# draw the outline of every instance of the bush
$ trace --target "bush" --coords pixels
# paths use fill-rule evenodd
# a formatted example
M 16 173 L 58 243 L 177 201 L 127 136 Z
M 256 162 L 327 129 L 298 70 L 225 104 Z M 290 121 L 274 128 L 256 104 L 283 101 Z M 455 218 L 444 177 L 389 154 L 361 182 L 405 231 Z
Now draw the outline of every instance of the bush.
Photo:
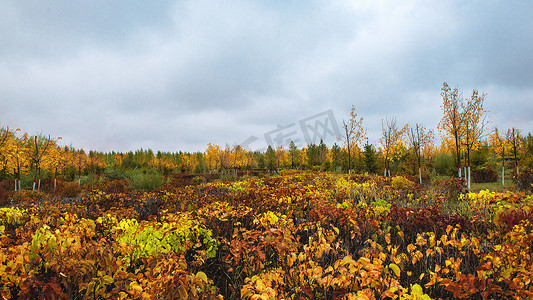
M 14 180 L 4 180 L 0 182 L 0 206 L 6 205 L 10 203 L 9 199 L 11 195 L 14 191 Z
M 433 165 L 436 171 L 439 175 L 444 175 L 451 176 L 455 175 L 457 170 L 456 169 L 453 156 L 448 154 L 444 154 L 440 155 L 436 155 L 433 161 Z
M 54 190 L 54 178 L 46 178 L 41 180 L 41 191 L 50 194 L 55 194 L 61 197 L 65 197 L 72 198 L 78 196 L 81 191 L 81 189 L 77 182 L 70 182 L 66 181 L 62 178 L 57 178 L 56 184 Z
M 77 183 L 73 182 L 62 181 L 60 182 L 62 183 L 58 182 L 57 187 L 56 194 L 63 197 L 73 198 L 79 195 L 81 191 L 81 187 Z
M 414 182 L 410 180 L 403 176 L 396 176 L 392 178 L 392 180 L 391 184 L 393 188 L 398 189 L 408 189 L 414 187 Z
M 472 174 L 472 181 L 475 183 L 483 183 L 496 182 L 498 179 L 498 175 L 493 169 L 489 168 L 481 168 L 473 170 Z
M 440 191 L 448 200 L 453 202 L 458 200 L 461 194 L 466 192 L 466 183 L 464 178 L 451 177 L 450 179 L 446 180 L 437 180 L 437 187 Z
M 21 190 L 14 193 L 13 194 L 10 200 L 14 203 L 28 203 L 37 202 L 45 198 L 45 194 L 42 192 L 35 190 L 36 191 L 28 190 Z
M 163 175 L 154 169 L 150 170 L 134 170 L 124 172 L 128 182 L 133 189 L 138 190 L 152 191 L 158 189 L 163 185 L 164 181 Z
M 528 169 L 521 172 L 513 177 L 513 180 L 516 186 L 519 190 L 531 193 L 533 193 L 533 171 L 532 169 Z

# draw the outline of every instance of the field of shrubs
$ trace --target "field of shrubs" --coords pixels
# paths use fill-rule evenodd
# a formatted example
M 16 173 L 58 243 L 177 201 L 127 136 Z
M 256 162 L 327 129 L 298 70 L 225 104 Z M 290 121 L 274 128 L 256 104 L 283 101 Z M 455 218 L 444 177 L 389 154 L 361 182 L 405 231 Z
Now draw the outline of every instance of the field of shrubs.
M 533 299 L 533 196 L 520 193 L 465 192 L 462 180 L 455 179 L 439 181 L 427 186 L 416 184 L 417 179 L 399 176 L 390 178 L 370 175 L 344 175 L 324 172 L 286 171 L 274 177 L 245 177 L 230 181 L 210 180 L 200 176 L 184 180 L 174 179 L 152 193 L 129 190 L 123 180 L 104 181 L 76 196 L 75 186 L 62 186 L 63 195 L 23 190 L 11 195 L 9 203 L 0 208 L 0 294 L 3 299 L 328 299 Z

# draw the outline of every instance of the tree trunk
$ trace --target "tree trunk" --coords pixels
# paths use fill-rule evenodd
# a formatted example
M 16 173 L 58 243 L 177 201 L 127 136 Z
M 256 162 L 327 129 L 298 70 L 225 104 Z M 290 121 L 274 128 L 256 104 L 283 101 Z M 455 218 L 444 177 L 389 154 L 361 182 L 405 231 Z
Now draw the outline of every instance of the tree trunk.
M 468 191 L 470 191 L 471 185 L 471 178 L 470 174 L 471 176 L 470 170 L 470 166 L 468 166 Z

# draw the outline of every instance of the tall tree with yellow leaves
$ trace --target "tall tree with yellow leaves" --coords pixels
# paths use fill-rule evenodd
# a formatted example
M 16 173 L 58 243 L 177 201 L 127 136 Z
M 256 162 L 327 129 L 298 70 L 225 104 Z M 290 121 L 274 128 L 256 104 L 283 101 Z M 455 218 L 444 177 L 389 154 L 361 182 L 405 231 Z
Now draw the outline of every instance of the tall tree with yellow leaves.
M 359 147 L 359 143 L 363 140 L 366 135 L 367 129 L 362 127 L 363 117 L 357 117 L 356 109 L 353 104 L 350 111 L 350 117 L 348 121 L 343 120 L 343 124 L 344 134 L 338 137 L 338 140 L 342 141 L 342 145 L 346 148 L 348 156 L 348 173 L 351 174 L 351 159 L 352 155 Z
M 205 155 L 206 164 L 208 168 L 210 171 L 218 169 L 220 165 L 221 154 L 221 150 L 219 146 L 209 143 L 204 153 Z
M 438 125 L 439 130 L 443 131 L 447 135 L 451 136 L 454 142 L 456 166 L 457 166 L 459 178 L 461 175 L 461 143 L 463 132 L 462 114 L 461 109 L 463 100 L 462 98 L 462 94 L 457 87 L 452 90 L 445 81 L 441 90 L 441 94 L 443 101 L 441 108 L 443 112 L 443 116 Z
M 9 125 L 4 128 L 0 128 L 0 161 L 3 163 L 2 168 L 2 177 L 3 177 L 7 174 L 8 156 L 8 148 L 7 146 L 11 143 L 10 142 L 15 136 L 16 131 L 18 131 L 21 129 L 11 130 L 9 129 Z
M 465 162 L 467 169 L 467 174 L 466 174 L 468 182 L 468 189 L 470 190 L 471 177 L 470 162 L 470 154 L 473 149 L 478 146 L 481 140 L 485 135 L 485 129 L 489 122 L 485 116 L 486 112 L 483 107 L 484 102 L 486 95 L 485 93 L 479 94 L 478 90 L 473 89 L 471 97 L 465 101 L 462 101 L 461 119 L 463 131 L 463 144 L 465 151 Z
M 502 179 L 502 185 L 505 185 L 505 179 L 504 175 L 505 169 L 505 164 L 506 150 L 508 147 L 508 143 L 510 135 L 510 130 L 505 134 L 499 132 L 498 128 L 495 128 L 494 132 L 489 136 L 489 145 L 493 152 L 501 157 L 502 171 L 501 175 Z
M 15 191 L 20 190 L 21 188 L 21 175 L 24 171 L 24 173 L 30 169 L 30 158 L 28 144 L 29 138 L 27 133 L 26 133 L 20 137 L 12 136 L 12 138 L 8 139 L 4 147 L 7 153 L 7 160 L 8 158 L 7 167 L 8 170 L 13 170 L 13 174 L 15 178 Z
M 397 125 L 396 120 L 394 117 L 390 119 L 386 118 L 385 123 L 382 119 L 382 136 L 380 142 L 383 147 L 384 157 L 385 162 L 384 171 L 384 176 L 390 176 L 390 163 L 395 155 L 395 151 L 401 149 L 401 145 L 403 142 L 405 134 L 407 130 L 407 123 L 404 127 L 400 128 Z
M 43 161 L 49 153 L 51 148 L 55 146 L 56 142 L 56 139 L 52 139 L 50 136 L 46 137 L 40 134 L 31 137 L 32 142 L 30 144 L 30 158 L 34 169 L 34 173 L 33 190 L 40 190 L 41 176 L 41 169 Z M 57 138 L 61 140 L 61 137 Z M 38 183 L 36 182 L 38 178 Z

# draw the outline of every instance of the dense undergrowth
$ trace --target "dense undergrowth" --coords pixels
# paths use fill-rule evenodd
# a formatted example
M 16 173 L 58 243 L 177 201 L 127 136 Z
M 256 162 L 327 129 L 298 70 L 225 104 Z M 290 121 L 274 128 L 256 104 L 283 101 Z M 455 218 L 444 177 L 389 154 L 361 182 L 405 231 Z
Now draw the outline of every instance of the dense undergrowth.
M 444 180 L 428 187 L 418 185 L 413 178 L 357 175 L 352 176 L 329 173 L 290 171 L 275 177 L 245 178 L 240 180 L 207 182 L 203 180 L 173 181 L 152 192 L 140 192 L 127 189 L 123 180 L 100 183 L 76 197 L 60 197 L 38 192 L 19 192 L 11 199 L 12 205 L 0 209 L 0 293 L 3 298 L 123 299 L 128 298 L 165 299 L 387 299 L 528 299 L 533 297 L 533 262 L 531 245 L 533 241 L 533 197 L 518 193 L 465 192 L 462 180 Z

